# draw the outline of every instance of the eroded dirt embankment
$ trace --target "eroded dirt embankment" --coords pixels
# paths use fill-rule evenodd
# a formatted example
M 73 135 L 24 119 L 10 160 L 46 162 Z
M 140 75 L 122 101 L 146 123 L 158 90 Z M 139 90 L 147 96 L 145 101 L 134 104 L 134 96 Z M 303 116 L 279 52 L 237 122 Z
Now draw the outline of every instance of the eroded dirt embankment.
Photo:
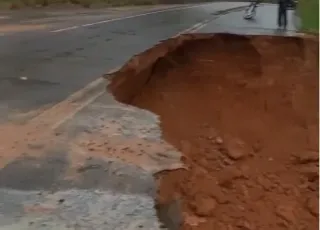
M 184 153 L 182 160 L 189 169 L 164 172 L 157 175 L 159 182 L 158 204 L 165 204 L 177 199 L 182 200 L 183 223 L 180 229 L 223 230 L 244 229 L 248 230 L 261 229 L 265 230 L 295 229 L 318 230 L 318 68 L 318 45 L 317 38 L 292 38 L 257 36 L 242 36 L 226 34 L 216 35 L 185 35 L 175 39 L 171 39 L 134 58 L 116 74 L 109 88 L 118 100 L 153 112 L 160 115 L 163 138 Z

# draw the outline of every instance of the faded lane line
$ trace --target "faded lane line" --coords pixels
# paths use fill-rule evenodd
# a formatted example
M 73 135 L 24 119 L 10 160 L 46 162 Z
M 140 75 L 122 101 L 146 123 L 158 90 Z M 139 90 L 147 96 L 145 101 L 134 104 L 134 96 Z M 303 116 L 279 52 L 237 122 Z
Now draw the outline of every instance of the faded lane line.
M 83 88 L 79 90 L 71 95 L 66 99 L 56 104 L 30 120 L 30 123 L 44 124 L 53 123 L 57 123 L 56 119 L 61 120 L 65 119 L 64 118 L 58 117 L 64 114 L 69 111 L 73 111 L 76 109 L 72 108 L 71 108 L 74 103 L 78 103 L 76 107 L 82 107 L 81 102 L 79 104 L 78 101 L 82 101 L 82 100 L 86 101 L 88 100 L 85 100 L 85 95 L 89 93 L 91 91 L 95 91 L 100 86 L 105 83 L 106 80 L 101 77 L 96 80 L 93 81 Z M 95 92 L 93 97 L 101 92 L 104 92 L 104 90 L 100 90 L 99 92 Z
M 191 27 L 181 32 L 174 36 L 174 37 L 178 37 L 180 35 L 188 33 L 193 33 L 199 30 L 208 24 L 210 21 L 211 20 L 207 19 L 203 21 L 194 25 Z
M 36 126 L 43 125 L 51 130 L 55 130 L 68 120 L 69 120 L 73 117 L 81 110 L 91 103 L 100 96 L 104 94 L 106 91 L 105 87 L 106 81 L 105 77 L 101 77 L 93 81 L 83 88 L 74 93 L 64 100 L 51 107 L 29 121 L 29 124 Z M 174 37 L 184 33 L 189 33 L 197 31 L 209 22 L 208 19 L 189 27 L 189 28 L 178 33 Z M 104 75 L 111 75 L 119 69 L 119 67 L 113 69 Z
M 64 31 L 76 29 L 80 27 L 81 26 L 71 26 L 73 27 L 69 27 L 65 28 L 52 31 L 49 31 L 55 33 Z
M 179 33 L 175 36 L 173 37 L 176 37 L 182 34 L 189 33 L 193 33 L 200 30 L 201 29 L 206 26 L 212 21 L 218 18 L 220 16 L 216 16 L 211 19 L 207 19 L 199 23 L 198 23 L 191 27 L 187 29 L 186 30 Z M 240 7 L 231 8 L 228 10 L 223 10 L 220 12 L 225 11 L 226 11 L 226 12 L 230 10 L 235 11 L 241 10 L 245 7 L 242 6 Z
M 205 22 L 201 23 L 199 23 L 199 25 L 191 30 L 186 32 L 187 33 L 193 33 L 200 30 L 201 29 L 207 25 L 210 21 L 211 20 L 206 20 Z
M 71 112 L 61 119 L 59 120 L 51 126 L 51 129 L 55 130 L 56 129 L 61 125 L 66 122 L 66 121 L 71 119 L 73 117 L 81 110 L 96 100 L 97 98 L 105 93 L 105 90 L 101 91 L 99 91 L 93 95 L 92 96 L 81 103 Z
M 69 27 L 55 30 L 49 32 L 56 33 L 71 30 L 76 29 L 82 27 L 87 27 L 99 24 L 108 23 L 116 21 L 118 21 L 140 17 L 154 14 L 166 12 L 183 10 L 193 8 L 201 7 L 201 6 L 210 4 L 212 3 L 204 3 L 206 4 L 201 4 L 189 6 L 181 7 L 177 7 L 161 10 L 144 13 L 140 14 L 123 17 L 118 18 L 110 19 L 105 20 L 91 23 L 84 24 L 82 25 Z

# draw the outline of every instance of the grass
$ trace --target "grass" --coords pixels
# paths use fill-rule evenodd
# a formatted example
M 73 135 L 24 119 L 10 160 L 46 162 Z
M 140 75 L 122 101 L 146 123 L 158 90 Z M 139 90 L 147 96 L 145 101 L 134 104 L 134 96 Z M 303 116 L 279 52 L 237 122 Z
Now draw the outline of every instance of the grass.
M 298 12 L 301 19 L 301 22 L 302 30 L 308 32 L 315 32 L 319 33 L 319 0 L 300 0 L 298 3 Z
M 46 7 L 52 5 L 61 5 L 65 4 L 74 5 L 78 5 L 86 8 L 90 8 L 93 5 L 114 6 L 113 7 L 119 6 L 123 6 L 146 5 L 153 5 L 158 3 L 158 0 L 0 0 L 0 8 L 15 9 L 19 9 L 28 7 L 32 8 L 37 7 L 37 8 L 42 7 Z

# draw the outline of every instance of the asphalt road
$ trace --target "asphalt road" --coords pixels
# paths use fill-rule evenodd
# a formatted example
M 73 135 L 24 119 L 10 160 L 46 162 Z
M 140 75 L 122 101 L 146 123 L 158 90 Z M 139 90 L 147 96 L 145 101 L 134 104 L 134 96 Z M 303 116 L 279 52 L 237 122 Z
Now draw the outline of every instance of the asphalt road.
M 242 20 L 244 12 L 240 11 L 234 12 L 230 14 L 224 15 L 214 20 L 204 27 L 198 31 L 202 33 L 223 32 L 242 34 L 270 35 L 291 36 L 296 35 L 296 19 L 293 10 L 288 10 L 288 23 L 286 31 L 282 31 L 277 28 L 277 5 L 269 4 L 263 4 L 257 7 L 257 14 L 254 20 Z
M 25 16 L 8 18 L 0 23 L 0 70 L 0 131 L 2 135 L 0 139 L 0 230 L 56 230 L 72 229 L 95 230 L 155 230 L 162 229 L 158 217 L 171 230 L 176 230 L 181 220 L 178 202 L 160 208 L 161 214 L 157 215 L 154 205 L 156 186 L 153 173 L 166 169 L 181 168 L 180 154 L 170 146 L 162 142 L 157 117 L 146 111 L 119 104 L 104 90 L 106 83 L 100 76 L 113 69 L 120 66 L 133 55 L 145 50 L 158 42 L 184 31 L 191 32 L 227 32 L 265 34 L 279 34 L 275 24 L 276 7 L 267 5 L 260 8 L 255 21 L 242 21 L 242 12 L 233 12 L 223 15 L 217 15 L 218 11 L 246 5 L 242 3 L 214 3 L 201 6 L 181 9 L 153 9 L 147 11 L 138 9 L 109 13 L 99 11 L 83 14 L 69 12 L 52 16 Z M 16 26 L 17 21 L 22 25 L 45 25 L 41 27 L 6 29 L 5 25 Z M 31 116 L 22 116 L 25 123 L 7 122 L 18 115 L 25 112 Z M 290 31 L 279 33 L 289 35 L 294 33 L 294 26 L 289 24 Z M 136 146 L 142 146 L 144 154 L 137 154 L 141 151 Z M 161 12 L 151 13 L 156 10 Z
M 96 229 L 106 230 L 135 229 L 156 230 L 161 228 L 154 206 L 154 199 L 156 187 L 153 177 L 154 172 L 165 169 L 182 167 L 178 153 L 166 146 L 167 157 L 161 158 L 152 150 L 152 146 L 163 145 L 155 116 L 149 113 L 117 104 L 105 91 L 106 81 L 100 77 L 112 69 L 120 66 L 133 55 L 143 51 L 160 41 L 192 28 L 199 28 L 216 17 L 215 12 L 245 5 L 240 3 L 215 3 L 196 7 L 184 6 L 180 9 L 172 9 L 130 10 L 118 12 L 101 12 L 81 14 L 69 12 L 51 16 L 43 15 L 31 17 L 30 14 L 21 16 L 12 15 L 0 21 L 0 97 L 0 131 L 3 135 L 0 139 L 1 160 L 0 179 L 0 229 L 6 230 L 25 229 Z M 130 161 L 126 163 L 105 155 L 105 149 L 102 154 L 87 149 L 91 142 L 110 140 L 112 148 L 121 150 L 127 146 L 131 146 L 132 137 L 140 141 L 146 155 L 132 157 L 133 152 L 123 153 Z M 20 114 L 26 115 L 25 123 L 7 122 Z M 180 218 L 175 218 L 178 222 L 171 224 L 171 229 L 176 229 Z M 88 90 L 87 84 L 96 86 Z M 142 165 L 135 165 L 140 162 L 146 162 Z
M 80 89 L 92 81 L 98 78 L 108 71 L 121 65 L 131 57 L 160 41 L 168 38 L 196 24 L 212 18 L 214 12 L 232 7 L 239 6 L 239 3 L 217 3 L 197 7 L 169 9 L 154 9 L 157 13 L 134 12 L 112 13 L 103 16 L 103 12 L 97 12 L 100 20 L 96 21 L 97 15 L 86 16 L 85 20 L 79 15 L 72 17 L 65 16 L 69 20 L 57 22 L 57 17 L 48 22 L 46 17 L 37 20 L 37 26 L 41 22 L 45 27 L 44 29 L 32 31 L 32 29 L 22 32 L 3 34 L 0 38 L 0 111 L 9 116 L 12 111 L 19 112 L 26 112 L 50 104 L 54 104 L 64 99 L 72 93 Z M 106 21 L 113 18 L 120 18 L 120 20 Z

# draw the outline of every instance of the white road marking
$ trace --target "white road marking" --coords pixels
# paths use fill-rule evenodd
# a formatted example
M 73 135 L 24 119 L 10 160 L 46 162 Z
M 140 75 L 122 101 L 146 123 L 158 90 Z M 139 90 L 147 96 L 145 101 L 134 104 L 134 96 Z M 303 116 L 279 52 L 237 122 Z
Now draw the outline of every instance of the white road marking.
M 68 104 L 76 102 L 76 101 L 81 99 L 86 93 L 92 90 L 100 85 L 105 83 L 107 81 L 103 78 L 101 77 L 93 81 L 87 85 L 83 88 L 70 95 L 69 97 L 62 101 L 56 104 L 48 109 L 44 111 L 40 114 L 32 119 L 31 120 L 30 122 L 33 123 L 31 122 L 35 123 L 40 121 L 47 120 L 47 117 L 51 116 L 51 114 L 58 114 L 54 111 L 60 111 L 62 107 L 63 108 L 68 107 Z
M 80 27 L 78 26 L 71 26 L 73 27 L 69 27 L 65 28 L 52 31 L 49 31 L 55 33 L 65 31 L 72 30 Z
M 207 3 L 203 4 L 193 5 L 191 6 L 177 7 L 161 10 L 154 11 L 140 14 L 123 17 L 110 19 L 105 20 L 91 23 L 84 24 L 82 25 L 69 27 L 55 30 L 50 31 L 50 32 L 55 33 L 71 30 L 76 29 L 82 27 L 87 27 L 99 24 L 108 23 L 116 21 L 118 21 L 140 17 L 155 14 L 172 11 L 176 11 L 183 10 L 187 9 L 200 7 L 204 5 L 210 4 L 211 3 Z
M 194 27 L 191 31 L 187 31 L 193 33 L 200 30 L 201 29 L 207 25 L 210 21 L 211 20 L 206 20 L 206 21 L 202 23 L 198 23 L 200 24 L 195 28 Z
M 178 37 L 179 35 L 189 33 L 193 33 L 199 30 L 205 26 L 211 21 L 207 19 L 203 21 L 194 25 L 191 27 L 181 32 L 174 36 L 174 37 Z
M 73 117 L 81 110 L 93 102 L 105 92 L 105 90 L 104 90 L 96 93 L 92 96 L 83 102 L 71 112 L 66 116 L 59 120 L 51 126 L 51 129 L 56 130 L 59 126 L 63 124 L 67 121 L 71 119 Z
M 32 119 L 29 123 L 35 123 L 36 124 L 40 122 L 45 122 L 52 130 L 56 130 L 58 128 L 67 121 L 73 117 L 81 110 L 96 100 L 99 96 L 103 95 L 106 91 L 105 87 L 101 90 L 94 91 L 94 94 L 89 97 L 85 97 L 85 99 L 81 100 L 82 97 L 92 90 L 99 87 L 102 84 L 106 84 L 106 80 L 103 76 L 93 81 L 83 88 L 74 93 L 64 100 L 58 103 L 51 107 Z M 172 37 L 176 37 L 182 34 L 189 33 L 193 33 L 200 29 L 206 25 L 211 21 L 209 20 L 205 20 L 196 24 L 181 32 L 177 33 L 178 34 Z M 120 69 L 118 66 L 107 73 L 111 74 Z M 76 103 L 71 110 L 70 105 L 75 102 Z

